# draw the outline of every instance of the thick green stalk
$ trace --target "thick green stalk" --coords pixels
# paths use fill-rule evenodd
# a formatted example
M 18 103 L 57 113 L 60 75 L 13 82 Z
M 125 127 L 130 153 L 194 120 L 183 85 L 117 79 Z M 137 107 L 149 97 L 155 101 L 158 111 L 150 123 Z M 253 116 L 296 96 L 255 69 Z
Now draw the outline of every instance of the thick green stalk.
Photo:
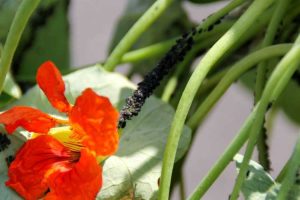
M 258 137 L 260 132 L 260 128 L 262 125 L 265 113 L 267 109 L 269 103 L 275 100 L 286 86 L 292 75 L 300 64 L 300 60 L 298 59 L 300 56 L 300 34 L 292 48 L 284 57 L 277 66 L 267 83 L 265 89 L 257 107 L 257 113 L 255 119 L 251 128 L 249 139 L 243 161 L 240 168 L 239 174 L 236 181 L 230 200 L 237 200 L 238 196 L 241 186 L 245 178 L 248 167 L 248 164 L 250 160 Z
M 295 182 L 296 173 L 300 166 L 300 158 L 299 160 L 300 154 L 300 136 L 299 136 L 293 153 L 287 168 L 286 174 L 281 185 L 277 198 L 277 200 L 284 200 L 288 199 L 287 197 L 288 193 Z
M 179 140 L 184 124 L 186 118 L 190 107 L 198 89 L 205 77 L 209 71 L 224 55 L 238 40 L 251 26 L 255 21 L 273 2 L 273 0 L 255 0 L 250 6 L 234 25 L 223 35 L 207 53 L 196 68 L 187 84 L 185 89 L 180 100 L 172 123 L 164 154 L 163 162 L 161 179 L 161 183 L 158 196 L 160 200 L 164 200 L 169 198 L 169 190 L 171 179 L 174 162 Z
M 288 0 L 280 0 L 276 2 L 276 6 L 270 22 L 266 32 L 266 34 L 262 43 L 262 48 L 272 44 L 279 27 L 281 21 L 284 16 L 286 9 L 288 6 L 290 1 Z M 257 72 L 255 90 L 255 103 L 256 103 L 260 100 L 263 90 L 265 86 L 267 75 L 267 62 L 264 61 L 259 64 L 257 68 Z M 270 163 L 268 153 L 268 148 L 267 148 L 265 132 L 259 135 L 258 142 L 257 141 L 258 156 L 260 164 L 267 170 L 271 169 L 270 168 Z M 262 132 L 263 128 L 263 126 L 261 130 Z
M 281 45 L 276 45 L 264 48 L 254 52 L 244 58 L 232 66 L 223 78 L 215 88 L 198 108 L 196 111 L 188 121 L 187 124 L 194 131 L 202 121 L 207 114 L 215 104 L 222 96 L 233 82 L 237 80 L 240 76 L 246 72 L 252 67 L 259 62 L 270 58 L 283 55 L 289 51 L 292 45 L 290 44 L 279 44 Z
M 265 35 L 261 48 L 263 48 L 267 46 L 272 44 L 274 39 L 280 23 L 283 17 L 289 2 L 289 0 L 280 0 L 276 2 L 276 6 L 270 22 Z M 256 82 L 255 89 L 255 102 L 258 102 L 262 94 L 264 86 L 265 86 L 266 78 L 267 63 L 266 62 L 262 62 L 258 65 L 257 72 Z
M 144 31 L 146 31 L 158 18 L 168 7 L 173 1 L 174 0 L 157 0 L 138 20 L 130 29 L 126 34 L 116 46 L 108 58 L 105 64 L 104 63 L 104 68 L 108 70 L 109 71 L 113 71 L 117 64 L 119 64 L 123 55 L 128 51 Z
M 7 37 L 2 54 L 0 62 L 0 95 L 2 91 L 3 90 L 5 78 L 10 68 L 13 58 L 15 52 L 18 44 L 20 40 L 22 34 L 29 19 L 33 12 L 39 4 L 40 0 L 23 0 L 20 5 L 14 18 Z

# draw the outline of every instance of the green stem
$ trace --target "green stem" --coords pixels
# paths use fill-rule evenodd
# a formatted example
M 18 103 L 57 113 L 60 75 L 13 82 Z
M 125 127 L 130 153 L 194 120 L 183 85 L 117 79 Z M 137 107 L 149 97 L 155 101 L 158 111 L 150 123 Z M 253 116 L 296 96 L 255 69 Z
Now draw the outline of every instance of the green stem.
M 108 70 L 108 71 L 112 71 L 115 69 L 116 65 L 120 62 L 122 57 L 132 46 L 144 31 L 146 31 L 158 18 L 168 7 L 173 1 L 174 0 L 157 0 L 138 20 L 131 28 L 122 39 L 114 49 L 108 58 L 105 64 L 104 63 L 104 68 Z
M 286 200 L 289 192 L 295 181 L 295 177 L 300 165 L 300 158 L 299 160 L 300 154 L 300 136 L 299 136 L 293 153 L 287 168 L 286 174 L 281 185 L 277 198 L 277 200 Z
M 206 115 L 199 116 L 200 112 L 204 112 L 208 113 L 208 111 L 212 105 L 216 103 L 220 97 L 224 94 L 226 90 L 234 81 L 258 62 L 262 59 L 267 59 L 273 56 L 279 56 L 284 54 L 290 49 L 292 45 L 285 44 L 287 45 L 276 45 L 259 50 L 251 54 L 242 60 L 237 63 L 228 71 L 224 77 L 212 92 L 203 103 L 201 106 L 202 108 L 197 110 L 197 114 L 196 114 L 188 121 L 188 125 L 193 128 L 196 125 L 193 125 L 195 118 L 199 120 Z M 189 200 L 193 200 L 200 199 L 214 182 L 231 161 L 233 157 L 240 149 L 246 141 L 248 137 L 249 133 L 250 124 L 253 120 L 255 113 L 253 112 L 250 116 L 238 135 L 236 136 L 220 158 L 214 165 L 194 191 L 190 196 Z M 210 104 L 211 100 L 213 102 L 211 106 L 204 106 Z M 208 110 L 206 112 L 205 108 Z
M 131 51 L 123 55 L 120 62 L 123 63 L 131 63 L 135 62 L 149 58 L 160 56 L 166 53 L 174 44 L 176 40 L 177 39 L 173 39 L 169 40 L 155 44 L 136 50 Z
M 259 62 L 270 58 L 283 55 L 289 51 L 292 45 L 290 44 L 279 44 L 281 45 L 276 45 L 264 48 L 254 52 L 244 58 L 232 66 L 230 70 L 226 74 L 216 87 L 198 108 L 193 116 L 188 120 L 187 125 L 193 130 L 195 130 L 210 110 L 226 91 L 233 82 L 237 80 L 240 76 L 246 72 L 252 67 Z
M 266 34 L 262 43 L 262 48 L 272 44 L 276 34 L 281 21 L 284 16 L 287 6 L 288 8 L 289 0 L 278 0 L 280 1 L 276 2 L 276 6 L 270 22 L 266 32 Z M 255 90 L 255 103 L 256 103 L 260 100 L 263 90 L 265 86 L 267 75 L 267 62 L 262 62 L 258 65 L 257 72 Z M 270 168 L 270 163 L 269 158 L 268 147 L 266 143 L 266 139 L 267 137 L 265 136 L 266 132 L 264 132 L 259 136 L 257 144 L 259 163 L 267 170 L 271 169 Z M 261 132 L 263 129 L 263 127 L 261 127 Z
M 229 51 L 227 51 L 225 55 L 222 59 L 223 60 L 224 60 L 229 56 L 237 49 L 246 41 L 247 41 L 252 37 L 258 32 L 266 26 L 264 25 L 268 22 L 270 15 L 271 17 L 272 10 L 270 9 L 268 9 L 256 22 L 251 28 L 250 30 L 249 30 L 243 35 L 241 37 L 233 46 Z M 196 96 L 197 100 L 199 96 L 200 99 L 202 95 L 216 85 L 220 80 L 228 69 L 227 70 L 223 70 L 222 72 L 218 74 L 215 80 L 211 80 L 211 78 L 205 79 L 208 80 L 208 86 L 205 81 L 204 81 L 197 94 L 197 98 Z
M 20 40 L 22 34 L 29 19 L 33 12 L 37 7 L 40 1 L 41 0 L 23 0 L 20 5 L 14 18 L 7 37 L 2 54 L 0 62 L 0 94 L 2 92 L 6 75 L 8 72 L 10 68 L 15 51 Z
M 198 89 L 205 77 L 209 71 L 224 55 L 238 40 L 255 22 L 255 21 L 271 4 L 275 0 L 255 0 L 245 12 L 231 28 L 223 35 L 207 53 L 196 68 L 188 82 L 179 102 L 171 127 L 167 142 L 163 160 L 162 172 L 161 179 L 161 183 L 158 196 L 160 200 L 164 200 L 169 198 L 169 191 L 172 173 L 174 162 L 179 140 L 184 124 L 186 118 L 190 107 Z M 235 0 L 230 3 L 236 2 Z
M 230 200 L 237 200 L 238 196 L 241 186 L 245 178 L 247 169 L 248 169 L 248 164 L 250 160 L 258 137 L 260 132 L 260 128 L 262 125 L 265 113 L 267 109 L 269 102 L 276 100 L 282 91 L 289 81 L 292 75 L 295 71 L 300 62 L 299 58 L 300 56 L 300 34 L 292 48 L 284 57 L 277 66 L 267 83 L 265 89 L 257 107 L 257 113 L 250 131 L 249 142 L 248 142 L 243 161 L 240 168 L 239 174 L 236 181 Z
M 179 185 L 180 189 L 179 187 L 180 191 L 180 198 L 181 200 L 185 200 L 186 193 L 185 190 L 185 186 L 184 182 L 185 184 L 183 173 L 181 168 L 180 177 Z
M 262 48 L 272 44 L 279 26 L 280 22 L 281 21 L 287 7 L 289 0 L 279 0 L 276 4 L 275 10 L 273 14 L 269 25 L 267 29 L 266 34 L 262 43 Z M 257 72 L 256 82 L 255 89 L 255 103 L 259 101 L 261 97 L 266 80 L 267 64 L 266 62 L 262 62 L 258 65 Z

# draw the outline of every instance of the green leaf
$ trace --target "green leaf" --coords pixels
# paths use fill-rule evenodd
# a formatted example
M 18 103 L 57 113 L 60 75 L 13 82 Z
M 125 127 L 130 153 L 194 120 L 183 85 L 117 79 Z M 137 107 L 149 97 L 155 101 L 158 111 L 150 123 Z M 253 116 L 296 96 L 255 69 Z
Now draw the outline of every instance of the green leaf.
M 246 199 L 252 200 L 257 199 L 265 199 L 266 196 L 268 191 L 273 184 L 275 184 L 275 182 L 269 174 L 265 172 L 263 167 L 257 163 L 253 161 L 250 161 L 246 179 L 242 187 L 242 192 Z M 243 160 L 243 156 L 241 155 L 237 155 L 233 158 L 235 159 L 238 170 Z
M 248 173 L 247 171 L 247 176 L 242 186 L 241 190 L 246 200 L 275 200 L 278 194 L 280 187 L 280 183 L 276 183 L 273 179 L 264 169 L 261 165 L 256 162 L 251 160 L 249 164 Z M 296 184 L 293 186 L 289 192 L 288 197 L 289 200 L 299 200 L 300 198 L 300 186 Z M 234 157 L 238 171 L 241 164 L 243 160 L 243 156 L 238 154 Z
M 103 174 L 104 180 L 104 184 L 100 193 L 96 199 L 125 199 L 132 196 L 135 199 L 156 199 L 156 194 L 158 190 L 158 184 L 161 171 L 161 163 L 165 145 L 174 113 L 174 111 L 169 105 L 154 97 L 150 97 L 145 103 L 140 114 L 132 120 L 128 122 L 126 128 L 123 130 L 118 151 L 115 155 L 110 157 L 105 161 Z M 124 104 L 125 98 L 129 96 L 135 87 L 128 79 L 116 73 L 110 73 L 103 70 L 96 66 L 77 71 L 64 77 L 66 85 L 66 96 L 73 104 L 76 98 L 85 88 L 90 87 L 100 94 L 109 97 L 112 103 L 119 108 Z M 30 90 L 19 100 L 12 105 L 27 105 L 36 107 L 50 114 L 61 115 L 52 108 L 45 96 L 36 85 L 34 88 Z M 191 131 L 185 127 L 177 154 L 177 159 L 183 156 L 189 145 L 191 135 Z

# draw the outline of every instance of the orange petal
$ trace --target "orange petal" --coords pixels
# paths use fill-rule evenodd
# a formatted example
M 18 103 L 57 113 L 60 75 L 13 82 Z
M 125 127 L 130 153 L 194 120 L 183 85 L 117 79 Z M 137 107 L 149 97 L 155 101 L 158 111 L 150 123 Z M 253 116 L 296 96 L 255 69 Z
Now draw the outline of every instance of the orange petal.
M 68 112 L 71 108 L 71 106 L 67 100 L 64 94 L 65 90 L 65 86 L 61 75 L 59 71 L 53 63 L 49 61 L 47 61 L 40 66 L 37 72 L 37 77 L 36 75 L 37 82 L 39 86 L 43 91 L 54 108 L 55 107 L 58 111 L 63 112 Z
M 75 104 L 70 113 L 69 116 L 72 127 L 82 140 L 82 144 L 90 149 L 96 151 L 97 155 L 105 156 L 113 154 L 117 150 L 118 142 L 117 124 L 118 118 L 118 113 L 114 107 L 113 107 L 108 98 L 101 96 L 97 95 L 92 89 L 88 88 L 77 98 Z
M 54 172 L 58 168 L 70 168 L 68 160 L 70 159 L 70 154 L 66 148 L 58 141 L 52 137 L 47 135 L 41 135 L 34 139 L 28 140 L 22 147 L 18 152 L 15 159 L 11 164 L 8 171 L 9 180 L 6 183 L 6 185 L 12 188 L 20 194 L 24 198 L 28 200 L 35 200 L 43 197 L 48 190 L 49 186 L 47 180 L 47 176 L 50 172 Z
M 79 161 L 77 162 L 71 170 L 67 171 L 57 171 L 49 177 L 49 181 L 50 191 L 45 198 L 45 200 L 65 200 L 69 199 L 76 200 L 94 200 L 102 185 L 102 168 L 98 165 L 94 154 L 90 151 L 86 149 L 82 149 Z
M 27 130 L 28 131 L 42 133 L 46 133 L 48 132 L 50 128 L 55 127 L 56 123 L 55 119 L 48 115 L 42 112 L 37 109 L 31 107 L 21 106 L 17 106 L 12 108 L 11 109 L 0 114 L 0 123 L 4 124 L 6 129 L 8 133 L 12 133 L 16 128 L 20 126 Z

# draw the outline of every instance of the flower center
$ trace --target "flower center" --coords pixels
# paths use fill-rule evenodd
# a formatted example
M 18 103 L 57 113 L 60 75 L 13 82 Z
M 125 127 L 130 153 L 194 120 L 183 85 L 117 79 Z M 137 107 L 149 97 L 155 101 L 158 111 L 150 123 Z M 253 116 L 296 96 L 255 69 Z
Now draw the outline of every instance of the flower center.
M 73 137 L 72 138 L 73 132 L 73 131 L 71 127 L 69 126 L 66 126 L 62 127 L 57 127 L 50 129 L 49 133 L 48 134 L 52 136 L 59 141 L 65 146 L 72 152 L 74 152 L 74 154 L 80 154 L 80 151 L 83 146 L 82 147 L 81 141 Z

